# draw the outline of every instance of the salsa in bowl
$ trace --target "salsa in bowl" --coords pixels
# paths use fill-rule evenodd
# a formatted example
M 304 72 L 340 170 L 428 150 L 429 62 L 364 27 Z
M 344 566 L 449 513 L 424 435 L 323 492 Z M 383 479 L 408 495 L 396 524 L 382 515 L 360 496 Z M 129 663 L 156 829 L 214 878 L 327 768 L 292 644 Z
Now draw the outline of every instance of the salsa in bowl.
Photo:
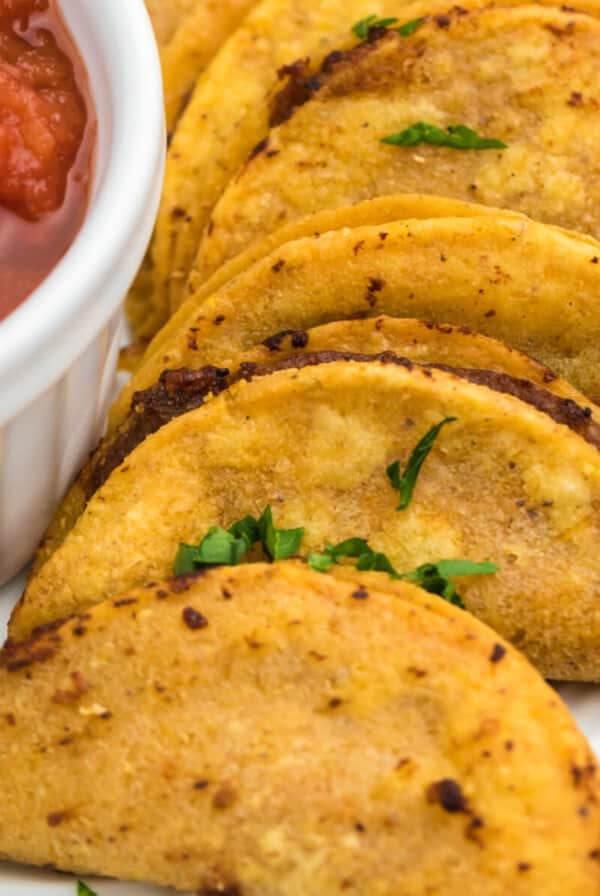
M 84 63 L 54 0 L 0 0 L 0 321 L 4 318 L 38 286 L 66 252 L 83 222 L 91 182 L 96 130 L 96 122 Z

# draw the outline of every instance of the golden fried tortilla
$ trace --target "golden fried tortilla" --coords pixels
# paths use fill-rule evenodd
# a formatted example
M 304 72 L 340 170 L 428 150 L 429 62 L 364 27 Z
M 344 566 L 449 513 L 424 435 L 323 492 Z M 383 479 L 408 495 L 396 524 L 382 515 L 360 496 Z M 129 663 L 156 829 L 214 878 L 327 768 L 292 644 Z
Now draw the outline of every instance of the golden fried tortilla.
M 343 208 L 331 210 L 325 209 L 281 227 L 223 265 L 207 280 L 202 280 L 195 268 L 191 269 L 186 288 L 189 299 L 196 305 L 213 294 L 222 286 L 255 263 L 286 243 L 304 237 L 320 235 L 328 231 L 361 226 L 369 224 L 380 225 L 386 222 L 407 219 L 462 217 L 474 218 L 484 215 L 498 215 L 498 211 L 479 204 L 425 194 L 396 194 L 369 199 Z M 152 353 L 183 325 L 189 315 L 191 306 L 186 300 L 175 312 L 151 341 L 148 354 Z M 502 210 L 501 214 L 524 218 L 518 214 Z
M 161 47 L 167 44 L 181 23 L 192 11 L 198 0 L 145 0 L 145 4 L 153 26 L 157 42 Z
M 596 150 L 600 137 L 600 110 L 591 99 L 600 62 L 600 22 L 589 15 L 525 5 L 517 8 L 460 9 L 429 19 L 408 38 L 392 30 L 351 50 L 328 58 L 319 70 L 306 68 L 294 73 L 272 105 L 270 131 L 238 177 L 231 183 L 215 207 L 201 245 L 197 268 L 204 279 L 222 264 L 283 223 L 324 208 L 331 208 L 385 193 L 425 191 L 517 210 L 539 220 L 600 235 L 600 170 Z M 432 145 L 390 146 L 381 140 L 421 121 L 443 128 L 464 124 L 482 136 L 505 142 L 507 149 L 464 150 Z
M 466 607 L 523 649 L 548 677 L 593 681 L 600 678 L 600 561 L 598 557 L 600 482 L 599 428 L 585 409 L 535 386 L 491 371 L 439 370 L 386 355 L 381 358 L 321 352 L 282 362 L 282 369 L 249 372 L 219 396 L 174 419 L 141 443 L 95 494 L 72 530 L 31 581 L 10 622 L 10 636 L 18 641 L 39 625 L 82 610 L 120 591 L 170 574 L 179 543 L 196 544 L 213 524 L 228 526 L 250 513 L 256 516 L 271 503 L 278 527 L 307 527 L 300 550 L 303 555 L 350 537 L 364 537 L 402 572 L 427 562 L 456 557 L 497 563 L 499 572 L 464 583 Z M 398 513 L 398 497 L 385 472 L 397 460 L 406 465 L 420 438 L 447 416 L 459 418 L 444 428 L 419 476 L 410 508 Z
M 221 569 L 124 594 L 1 655 L 0 686 L 0 854 L 11 859 L 77 872 L 154 882 L 207 896 L 269 893 L 372 896 L 422 896 L 427 892 L 497 896 L 590 896 L 600 888 L 600 797 L 594 759 L 565 707 L 518 652 L 468 614 L 418 590 L 376 574 L 320 575 L 296 563 Z
M 167 130 L 170 138 L 190 98 L 196 80 L 231 32 L 238 26 L 254 0 L 146 0 L 146 5 L 155 31 L 161 58 Z M 154 281 L 153 260 L 149 252 L 127 297 L 127 312 L 131 324 L 136 331 L 145 321 L 151 300 Z
M 229 364 L 233 373 L 241 366 L 273 367 L 295 355 L 326 351 L 378 354 L 389 351 L 417 362 L 494 371 L 530 382 L 590 409 L 594 419 L 600 423 L 600 410 L 564 380 L 554 375 L 547 367 L 497 341 L 462 328 L 380 316 L 376 318 L 338 321 L 308 330 L 287 330 L 271 335 L 264 343 L 246 351 Z M 127 390 L 131 404 L 127 414 L 115 431 L 103 439 L 91 456 L 60 506 L 38 550 L 34 565 L 35 573 L 64 539 L 83 511 L 89 499 L 140 442 L 175 417 L 199 406 L 212 391 L 227 388 L 228 378 L 213 369 L 191 368 L 162 372 L 157 381 L 144 391 Z
M 188 13 L 178 26 L 161 52 L 164 85 L 167 128 L 172 133 L 176 123 L 189 99 L 196 80 L 229 35 L 240 23 L 253 4 L 255 0 L 195 0 Z
M 333 230 L 281 244 L 198 303 L 192 297 L 149 348 L 137 374 L 120 395 L 110 414 L 110 430 L 125 418 L 135 391 L 151 387 L 166 368 L 234 365 L 243 353 L 280 330 L 305 330 L 327 322 L 361 316 L 415 317 L 439 323 L 466 326 L 534 356 L 596 401 L 600 398 L 600 261 L 600 244 L 591 238 L 570 233 L 517 216 L 491 215 L 468 216 L 464 206 L 461 216 L 398 220 L 386 218 L 357 227 L 343 210 Z M 420 197 L 410 197 L 414 209 L 419 209 Z M 331 214 L 327 222 L 331 228 L 337 215 Z M 360 215 L 374 214 L 367 205 Z

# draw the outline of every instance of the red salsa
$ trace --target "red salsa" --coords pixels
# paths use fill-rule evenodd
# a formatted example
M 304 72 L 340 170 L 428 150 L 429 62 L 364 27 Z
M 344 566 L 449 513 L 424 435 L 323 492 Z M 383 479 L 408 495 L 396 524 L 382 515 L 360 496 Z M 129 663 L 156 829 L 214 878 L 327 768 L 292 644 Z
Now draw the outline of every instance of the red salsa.
M 83 64 L 53 0 L 0 0 L 0 320 L 8 314 L 44 279 L 70 246 L 82 222 L 87 205 L 95 141 L 95 123 Z

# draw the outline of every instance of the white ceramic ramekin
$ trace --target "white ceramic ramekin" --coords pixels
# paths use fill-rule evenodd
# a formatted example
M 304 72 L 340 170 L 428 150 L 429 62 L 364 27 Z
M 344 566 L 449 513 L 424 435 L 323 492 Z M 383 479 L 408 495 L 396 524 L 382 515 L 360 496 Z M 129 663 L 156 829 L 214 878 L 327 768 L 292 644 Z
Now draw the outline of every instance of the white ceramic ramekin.
M 6 581 L 29 560 L 56 507 L 86 455 L 100 435 L 113 384 L 117 354 L 122 301 L 142 259 L 153 225 L 161 188 L 165 146 L 161 76 L 157 50 L 143 0 L 60 0 L 59 6 L 85 62 L 98 121 L 98 141 L 94 185 L 86 219 L 70 250 L 40 287 L 0 325 L 0 583 Z

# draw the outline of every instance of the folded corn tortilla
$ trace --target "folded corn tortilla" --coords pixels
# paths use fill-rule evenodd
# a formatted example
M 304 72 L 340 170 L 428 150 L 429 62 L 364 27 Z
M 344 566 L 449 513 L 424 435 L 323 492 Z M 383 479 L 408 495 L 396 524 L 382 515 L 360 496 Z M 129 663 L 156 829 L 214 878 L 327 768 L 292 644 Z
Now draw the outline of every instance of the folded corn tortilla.
M 593 756 L 563 704 L 516 650 L 476 620 L 439 599 L 377 574 L 348 572 L 339 578 L 312 572 L 302 565 L 286 563 L 221 569 L 125 593 L 0 655 L 0 796 L 3 808 L 0 851 L 5 857 L 74 872 L 150 881 L 201 894 L 307 893 L 330 896 L 342 891 L 360 896 L 422 895 L 431 886 L 449 896 L 483 892 L 492 896 L 588 896 L 598 889 L 599 796 Z
M 600 342 L 600 244 L 593 239 L 504 213 L 469 215 L 467 205 L 455 211 L 440 202 L 441 217 L 427 217 L 437 204 L 430 197 L 421 209 L 421 197 L 412 197 L 404 203 L 406 219 L 388 218 L 397 204 L 394 199 L 386 213 L 384 200 L 359 205 L 352 214 L 347 209 L 321 217 L 326 230 L 313 229 L 315 218 L 297 225 L 301 238 L 274 235 L 254 264 L 220 284 L 215 278 L 213 294 L 192 296 L 149 348 L 131 383 L 123 391 L 109 414 L 111 431 L 128 412 L 133 394 L 154 384 L 166 368 L 238 364 L 243 353 L 278 331 L 305 330 L 327 322 L 361 316 L 415 317 L 442 324 L 470 327 L 535 357 L 596 401 L 600 396 L 600 360 L 597 347 Z
M 322 352 L 289 359 L 276 368 L 246 370 L 218 396 L 173 419 L 137 446 L 96 492 L 72 530 L 32 579 L 10 622 L 10 638 L 18 641 L 39 625 L 84 609 L 122 590 L 170 574 L 180 542 L 196 544 L 212 525 L 228 525 L 271 504 L 279 527 L 306 527 L 302 555 L 350 537 L 364 537 L 400 570 L 409 570 L 423 563 L 458 557 L 497 563 L 499 572 L 464 584 L 466 607 L 524 650 L 547 677 L 596 681 L 600 676 L 599 572 L 595 558 L 599 524 L 597 511 L 600 485 L 599 429 L 588 410 L 532 384 L 493 372 L 417 365 L 389 354 L 375 356 Z M 420 475 L 410 508 L 398 513 L 398 497 L 385 472 L 396 459 L 406 465 L 419 440 L 435 425 L 450 415 L 458 420 L 445 428 Z
M 391 30 L 349 51 L 331 54 L 320 67 L 303 66 L 295 69 L 271 106 L 271 127 L 245 167 L 226 189 L 213 211 L 200 248 L 198 268 L 204 279 L 222 264 L 285 223 L 324 208 L 332 208 L 390 192 L 430 192 L 517 210 L 539 220 L 600 235 L 600 168 L 596 161 L 596 148 L 600 135 L 600 111 L 590 99 L 600 59 L 600 22 L 592 16 L 557 9 L 525 6 L 511 8 L 461 9 L 429 18 L 407 38 Z M 383 138 L 403 132 L 420 121 L 442 128 L 460 125 L 474 129 L 479 136 L 503 142 L 506 148 L 464 149 L 425 144 L 401 146 L 384 144 Z

